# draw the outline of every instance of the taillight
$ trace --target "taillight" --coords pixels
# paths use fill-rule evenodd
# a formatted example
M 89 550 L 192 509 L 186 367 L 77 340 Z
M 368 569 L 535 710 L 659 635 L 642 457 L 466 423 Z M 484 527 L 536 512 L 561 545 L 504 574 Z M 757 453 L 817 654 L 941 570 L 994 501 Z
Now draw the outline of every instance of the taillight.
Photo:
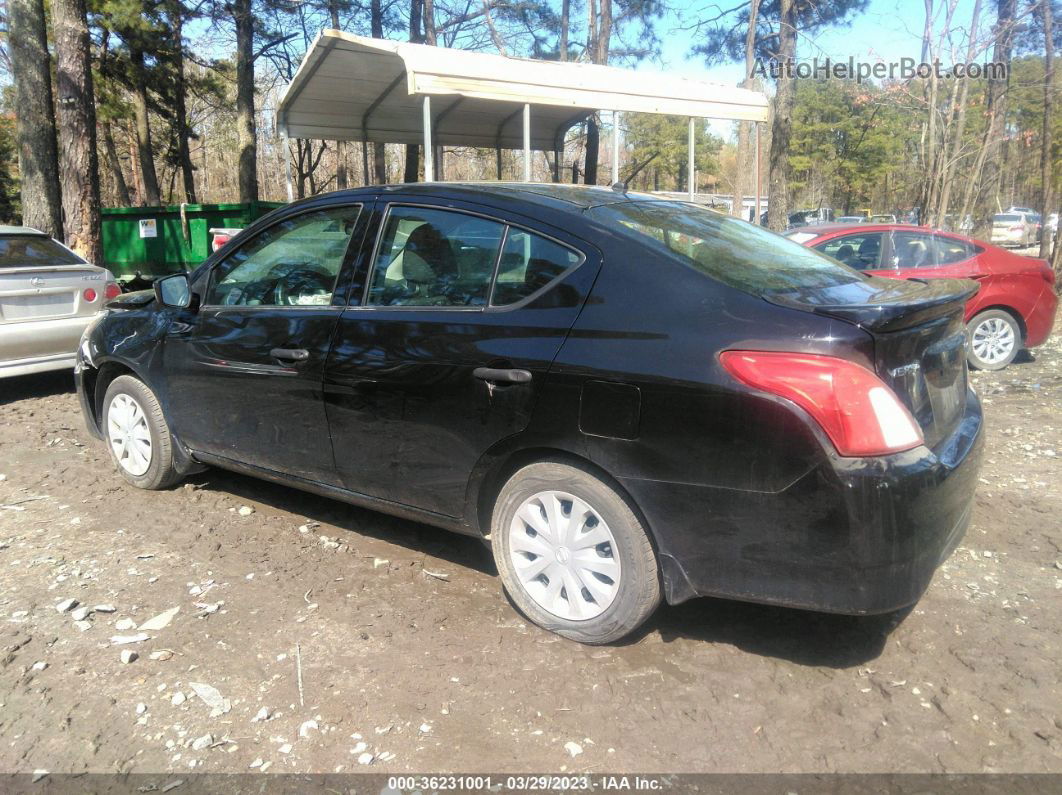
M 228 234 L 214 234 L 212 241 L 212 251 L 215 252 L 219 250 L 223 246 L 228 243 L 232 236 Z
M 95 301 L 97 297 L 96 291 L 92 288 L 86 288 L 83 292 L 83 297 L 85 301 L 90 303 Z
M 867 456 L 882 455 L 911 449 L 923 443 L 923 436 L 917 423 L 889 387 L 867 368 L 841 358 L 810 354 L 750 351 L 725 351 L 720 356 L 720 361 L 730 374 L 745 384 L 792 401 L 809 413 L 823 429 L 841 456 Z
M 108 282 L 105 287 L 104 296 L 106 300 L 111 300 L 121 296 L 121 287 L 115 282 Z
M 1012 225 L 1009 229 L 1009 231 L 1014 232 L 1018 232 L 1023 231 L 1023 227 L 1019 225 Z

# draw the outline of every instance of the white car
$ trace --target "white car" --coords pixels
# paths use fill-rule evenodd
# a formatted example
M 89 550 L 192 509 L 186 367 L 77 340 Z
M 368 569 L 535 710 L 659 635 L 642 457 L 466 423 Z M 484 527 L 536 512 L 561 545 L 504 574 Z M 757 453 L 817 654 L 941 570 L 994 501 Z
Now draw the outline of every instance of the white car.
M 108 270 L 90 264 L 68 248 L 40 231 L 26 227 L 0 226 L 0 378 L 61 369 L 73 368 L 81 335 L 87 325 L 106 302 L 120 295 L 121 291 L 113 276 Z

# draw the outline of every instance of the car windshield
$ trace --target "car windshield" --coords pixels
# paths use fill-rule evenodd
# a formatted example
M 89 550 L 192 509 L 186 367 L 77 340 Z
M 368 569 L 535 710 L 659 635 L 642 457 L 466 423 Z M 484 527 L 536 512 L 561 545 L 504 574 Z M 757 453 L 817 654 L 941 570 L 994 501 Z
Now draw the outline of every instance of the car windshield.
M 30 266 L 53 265 L 84 264 L 84 260 L 55 241 L 45 236 L 17 234 L 15 235 L 0 235 L 0 268 L 9 268 Z
M 807 288 L 829 287 L 863 281 L 863 277 L 854 270 L 782 236 L 755 225 L 689 203 L 657 201 L 621 203 L 597 206 L 588 211 L 591 216 L 611 226 L 623 226 L 639 236 L 641 242 L 675 256 L 716 280 L 755 295 L 773 294 Z

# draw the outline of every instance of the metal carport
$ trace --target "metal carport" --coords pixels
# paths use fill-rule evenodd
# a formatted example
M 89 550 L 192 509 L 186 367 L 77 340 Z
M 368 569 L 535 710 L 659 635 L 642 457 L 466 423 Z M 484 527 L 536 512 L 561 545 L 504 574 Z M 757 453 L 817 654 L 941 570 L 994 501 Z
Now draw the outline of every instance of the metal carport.
M 719 84 L 712 84 L 656 73 L 583 63 L 526 59 L 357 36 L 332 29 L 319 33 L 277 106 L 278 127 L 289 137 L 386 143 L 424 144 L 425 180 L 433 180 L 432 145 L 524 149 L 524 180 L 530 181 L 532 149 L 559 151 L 568 130 L 597 110 L 689 116 L 690 171 L 692 175 L 694 119 L 709 118 L 764 122 L 769 108 L 763 93 Z M 612 182 L 618 181 L 618 124 L 613 124 Z

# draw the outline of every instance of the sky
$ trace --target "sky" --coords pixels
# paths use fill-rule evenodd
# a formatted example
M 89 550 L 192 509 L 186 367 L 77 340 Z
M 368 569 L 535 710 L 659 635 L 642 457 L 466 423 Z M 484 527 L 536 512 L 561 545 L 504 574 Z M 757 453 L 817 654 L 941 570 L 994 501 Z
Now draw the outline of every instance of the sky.
M 871 0 L 865 12 L 854 17 L 851 25 L 834 27 L 819 34 L 813 39 L 805 37 L 798 38 L 797 60 L 810 60 L 814 57 L 846 61 L 849 57 L 873 63 L 878 61 L 893 62 L 905 57 L 920 59 L 925 12 L 922 0 Z M 660 62 L 641 64 L 634 68 L 664 71 L 688 78 L 734 85 L 743 79 L 743 64 L 729 64 L 706 67 L 702 58 L 688 56 L 696 42 L 695 35 L 681 28 L 700 13 L 714 13 L 716 0 L 678 0 L 673 5 L 673 10 L 659 25 L 658 32 L 664 44 Z M 956 30 L 955 43 L 965 52 L 966 41 L 962 39 L 970 25 L 974 0 L 958 0 L 951 29 Z M 725 138 L 732 137 L 733 123 L 713 120 L 710 124 L 713 133 Z M 944 23 L 942 15 L 934 25 L 939 31 Z M 950 65 L 950 55 L 941 59 L 944 65 Z M 982 19 L 988 18 L 990 13 L 983 11 Z
M 855 17 L 852 25 L 830 29 L 811 39 L 802 36 L 798 41 L 798 59 L 823 58 L 846 59 L 850 56 L 873 62 L 878 60 L 893 61 L 903 57 L 919 58 L 924 17 L 923 0 L 871 0 L 866 11 Z M 692 34 L 681 29 L 683 19 L 696 18 L 698 10 L 716 7 L 713 0 L 681 0 L 674 4 L 674 12 L 660 24 L 659 32 L 664 44 L 661 64 L 646 64 L 644 68 L 663 69 L 687 77 L 715 82 L 735 83 L 742 78 L 743 65 L 735 64 L 706 68 L 702 59 L 686 57 L 696 41 Z M 968 29 L 973 8 L 973 0 L 959 0 L 951 27 Z M 942 17 L 936 27 L 943 27 Z

